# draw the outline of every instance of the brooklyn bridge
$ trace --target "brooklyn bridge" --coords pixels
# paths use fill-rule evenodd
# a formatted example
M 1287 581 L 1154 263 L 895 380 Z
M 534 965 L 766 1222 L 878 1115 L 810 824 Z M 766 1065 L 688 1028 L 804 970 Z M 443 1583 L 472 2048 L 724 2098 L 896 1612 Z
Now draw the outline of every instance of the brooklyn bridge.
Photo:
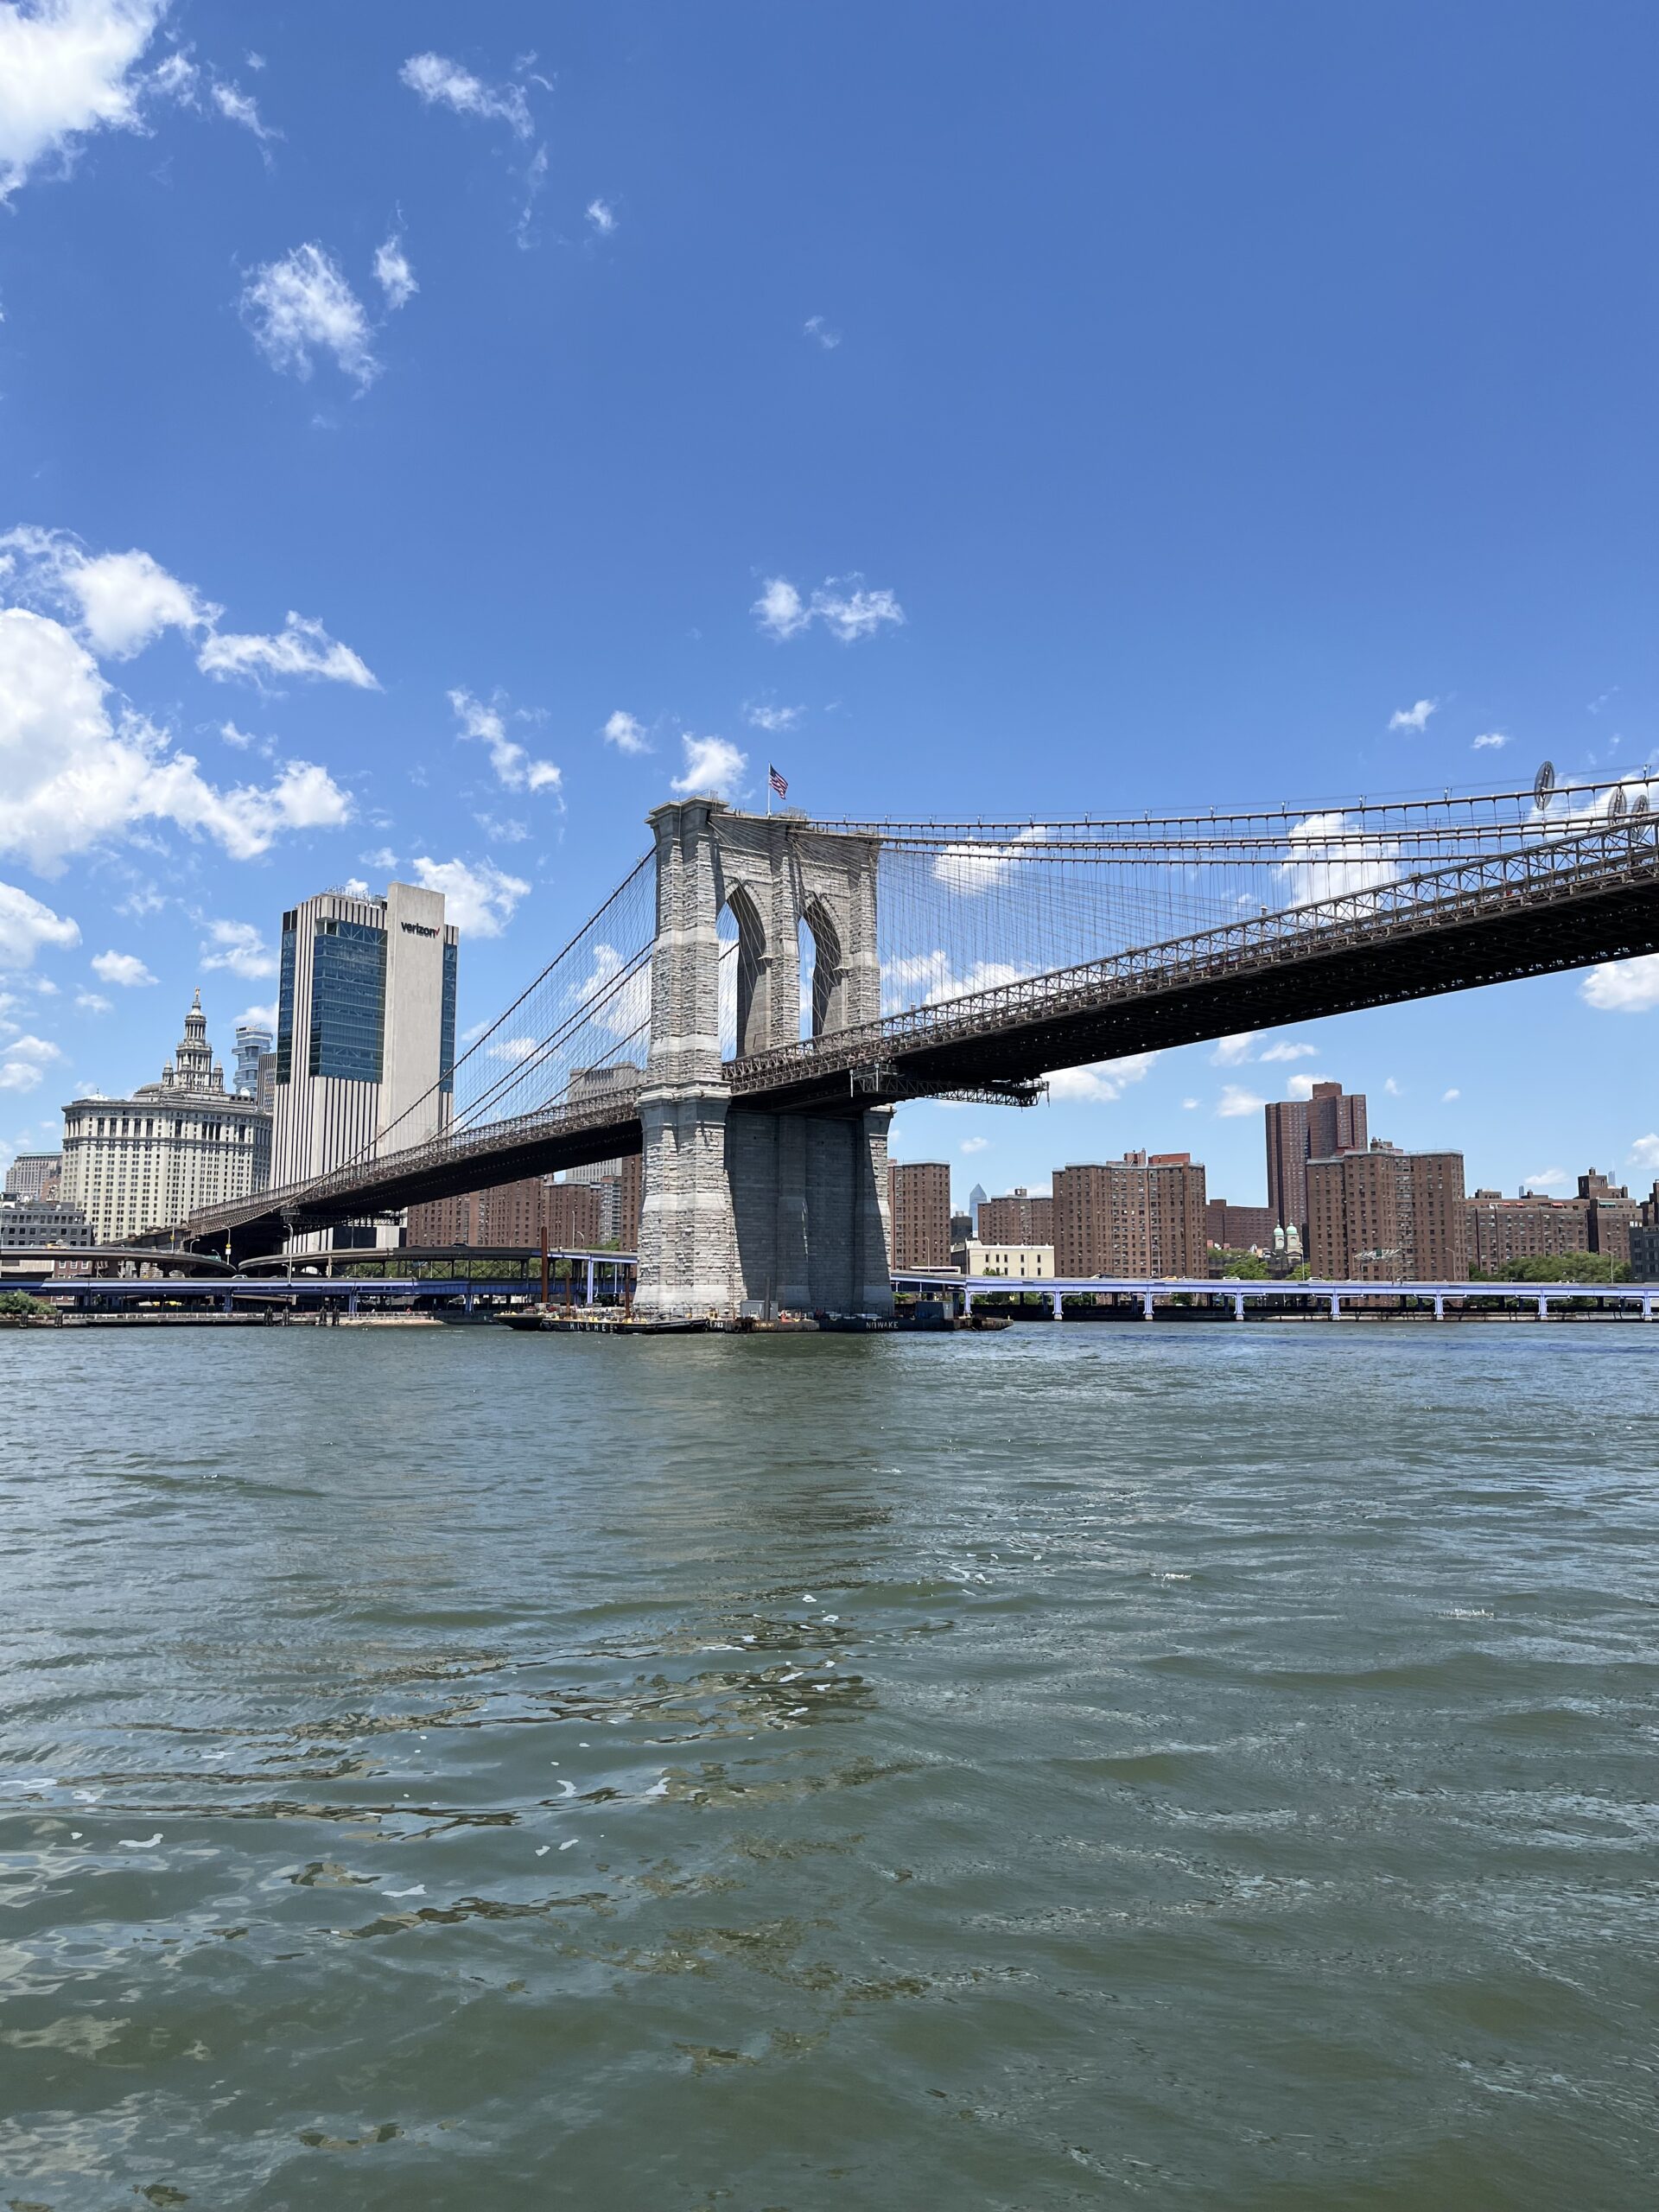
M 1220 1037 L 1659 951 L 1659 817 L 1650 812 L 1647 775 L 1558 786 L 1548 766 L 1528 789 L 1163 817 L 994 823 L 852 822 L 747 814 L 708 797 L 678 800 L 652 813 L 652 848 L 457 1063 L 453 1096 L 435 1090 L 355 1158 L 321 1178 L 195 1215 L 165 1241 L 245 1259 L 280 1249 L 289 1236 L 532 1175 L 643 1152 L 638 1309 L 658 1314 L 891 1310 L 885 1150 L 893 1107 L 914 1097 L 1032 1103 L 1050 1073 Z

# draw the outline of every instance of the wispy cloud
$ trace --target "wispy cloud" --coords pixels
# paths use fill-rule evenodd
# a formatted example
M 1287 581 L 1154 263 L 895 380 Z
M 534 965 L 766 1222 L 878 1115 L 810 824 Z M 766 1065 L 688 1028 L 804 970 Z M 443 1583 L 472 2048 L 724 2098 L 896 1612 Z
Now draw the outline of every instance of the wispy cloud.
M 1389 717 L 1388 727 L 1391 732 L 1409 732 L 1421 734 L 1426 730 L 1428 721 L 1440 704 L 1436 700 L 1423 698 L 1416 701 L 1411 708 L 1395 711 Z
M 308 380 L 317 357 L 331 354 L 342 372 L 365 391 L 380 372 L 381 365 L 372 352 L 370 320 L 339 264 L 315 241 L 299 245 L 284 256 L 256 269 L 243 289 L 239 309 L 255 344 L 274 370 Z
M 769 734 L 777 734 L 795 727 L 804 709 L 799 706 L 779 707 L 764 704 L 746 704 L 744 710 L 745 718 L 750 725 Z
M 515 84 L 490 86 L 454 60 L 429 51 L 409 57 L 399 71 L 400 80 L 428 105 L 478 119 L 502 121 L 519 137 L 527 141 L 534 133 L 527 97 L 522 86 Z
M 1238 1118 L 1262 1112 L 1267 1103 L 1264 1098 L 1237 1084 L 1229 1084 L 1224 1086 L 1215 1110 L 1218 1116 L 1224 1118 Z
M 60 175 L 67 171 L 85 137 L 103 130 L 143 130 L 149 102 L 187 95 L 194 73 L 181 57 L 170 57 L 175 64 L 143 75 L 137 67 L 168 10 L 168 0 L 12 0 L 0 3 L 0 205 L 19 189 L 36 168 L 53 164 Z
M 1050 1072 L 1044 1078 L 1051 1101 L 1077 1103 L 1110 1103 L 1120 1098 L 1128 1086 L 1143 1080 L 1160 1056 L 1156 1052 L 1147 1052 L 1109 1061 Z
M 373 272 L 391 311 L 399 310 L 420 288 L 404 250 L 401 237 L 395 233 L 388 237 L 376 251 Z
M 610 235 L 617 228 L 617 218 L 613 208 L 604 199 L 597 197 L 588 203 L 585 211 L 586 219 L 595 232 L 601 235 Z
M 214 920 L 208 926 L 208 934 L 200 949 L 200 964 L 205 970 L 224 969 L 248 980 L 261 980 L 277 974 L 277 960 L 256 925 L 230 920 Z
M 888 626 L 902 626 L 907 619 L 893 592 L 888 588 L 867 588 L 861 575 L 854 575 L 841 578 L 829 578 L 806 599 L 786 577 L 768 578 L 751 610 L 762 631 L 781 641 L 801 633 L 818 620 L 842 642 L 852 642 Z
M 1624 961 L 1605 963 L 1590 970 L 1580 982 L 1580 996 L 1595 1010 L 1633 1014 L 1644 1013 L 1659 1005 L 1659 954 L 1649 954 Z
M 1510 741 L 1506 734 L 1494 731 L 1478 734 L 1473 739 L 1471 749 L 1501 749 Z
M 828 351 L 836 350 L 842 342 L 842 332 L 830 327 L 823 315 L 815 315 L 807 318 L 803 327 L 803 334 L 814 341 L 823 349 Z
M 550 761 L 531 758 L 524 747 L 508 736 L 501 703 L 484 704 L 463 689 L 450 691 L 449 701 L 461 723 L 460 739 L 481 741 L 487 745 L 495 777 L 505 788 L 531 791 L 559 790 L 563 772 Z
M 90 964 L 96 976 L 104 982 L 118 988 L 136 988 L 154 985 L 158 980 L 141 958 L 135 955 L 111 950 L 93 957 Z

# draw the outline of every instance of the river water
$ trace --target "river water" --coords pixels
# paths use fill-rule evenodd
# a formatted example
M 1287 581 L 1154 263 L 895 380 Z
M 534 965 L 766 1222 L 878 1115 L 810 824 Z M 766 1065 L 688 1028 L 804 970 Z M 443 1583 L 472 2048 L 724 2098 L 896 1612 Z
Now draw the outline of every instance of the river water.
M 1067 1325 L 964 1338 L 558 1339 L 476 1329 L 0 1334 L 4 1550 L 0 1607 L 0 2205 L 82 2212 L 148 2204 L 419 2212 L 770 2212 L 1110 2206 L 1436 2212 L 1654 2203 L 1659 1329 Z

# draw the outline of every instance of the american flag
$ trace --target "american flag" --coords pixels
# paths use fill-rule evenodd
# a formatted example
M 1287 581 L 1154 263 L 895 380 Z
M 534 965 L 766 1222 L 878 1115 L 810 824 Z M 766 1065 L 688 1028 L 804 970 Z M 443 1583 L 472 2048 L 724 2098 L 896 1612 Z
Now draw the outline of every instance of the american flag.
M 780 799 L 786 798 L 788 788 L 787 780 L 775 766 L 769 765 L 768 779 L 771 788 Z

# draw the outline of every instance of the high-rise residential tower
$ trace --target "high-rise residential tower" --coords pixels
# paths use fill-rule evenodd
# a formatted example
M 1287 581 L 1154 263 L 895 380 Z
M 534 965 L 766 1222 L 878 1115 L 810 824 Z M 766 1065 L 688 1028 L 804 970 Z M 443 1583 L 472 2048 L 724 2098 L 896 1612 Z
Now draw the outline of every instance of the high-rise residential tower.
M 1344 1093 L 1341 1083 L 1324 1081 L 1313 1084 L 1310 1099 L 1269 1103 L 1264 1109 L 1268 1207 L 1276 1224 L 1305 1230 L 1309 1220 L 1306 1166 L 1309 1158 L 1329 1158 L 1366 1148 L 1369 1134 L 1366 1095 Z
M 896 1268 L 948 1268 L 951 1266 L 950 1174 L 949 1164 L 932 1162 L 888 1163 L 888 1198 L 891 1225 L 892 1265 Z
M 273 1045 L 272 1032 L 262 1024 L 242 1023 L 238 1025 L 234 1033 L 234 1088 L 238 1092 L 257 1098 L 259 1064 L 262 1057 L 271 1052 Z
M 335 890 L 305 901 L 283 916 L 274 1084 L 272 1183 L 279 1186 L 305 1181 L 351 1162 L 411 1147 L 439 1134 L 451 1118 L 459 935 L 445 920 L 442 893 L 394 882 L 381 899 Z
M 1310 1212 L 1307 1256 L 1315 1279 L 1370 1281 L 1467 1280 L 1468 1231 L 1462 1154 L 1454 1152 L 1404 1153 L 1377 1141 L 1366 1152 L 1350 1152 L 1306 1165 Z
M 1185 1153 L 1152 1155 L 1137 1149 L 1112 1162 L 1065 1166 L 1053 1175 L 1054 1273 L 1064 1280 L 1097 1275 L 1192 1277 L 1205 1274 L 1207 1266 L 1205 1170 Z

